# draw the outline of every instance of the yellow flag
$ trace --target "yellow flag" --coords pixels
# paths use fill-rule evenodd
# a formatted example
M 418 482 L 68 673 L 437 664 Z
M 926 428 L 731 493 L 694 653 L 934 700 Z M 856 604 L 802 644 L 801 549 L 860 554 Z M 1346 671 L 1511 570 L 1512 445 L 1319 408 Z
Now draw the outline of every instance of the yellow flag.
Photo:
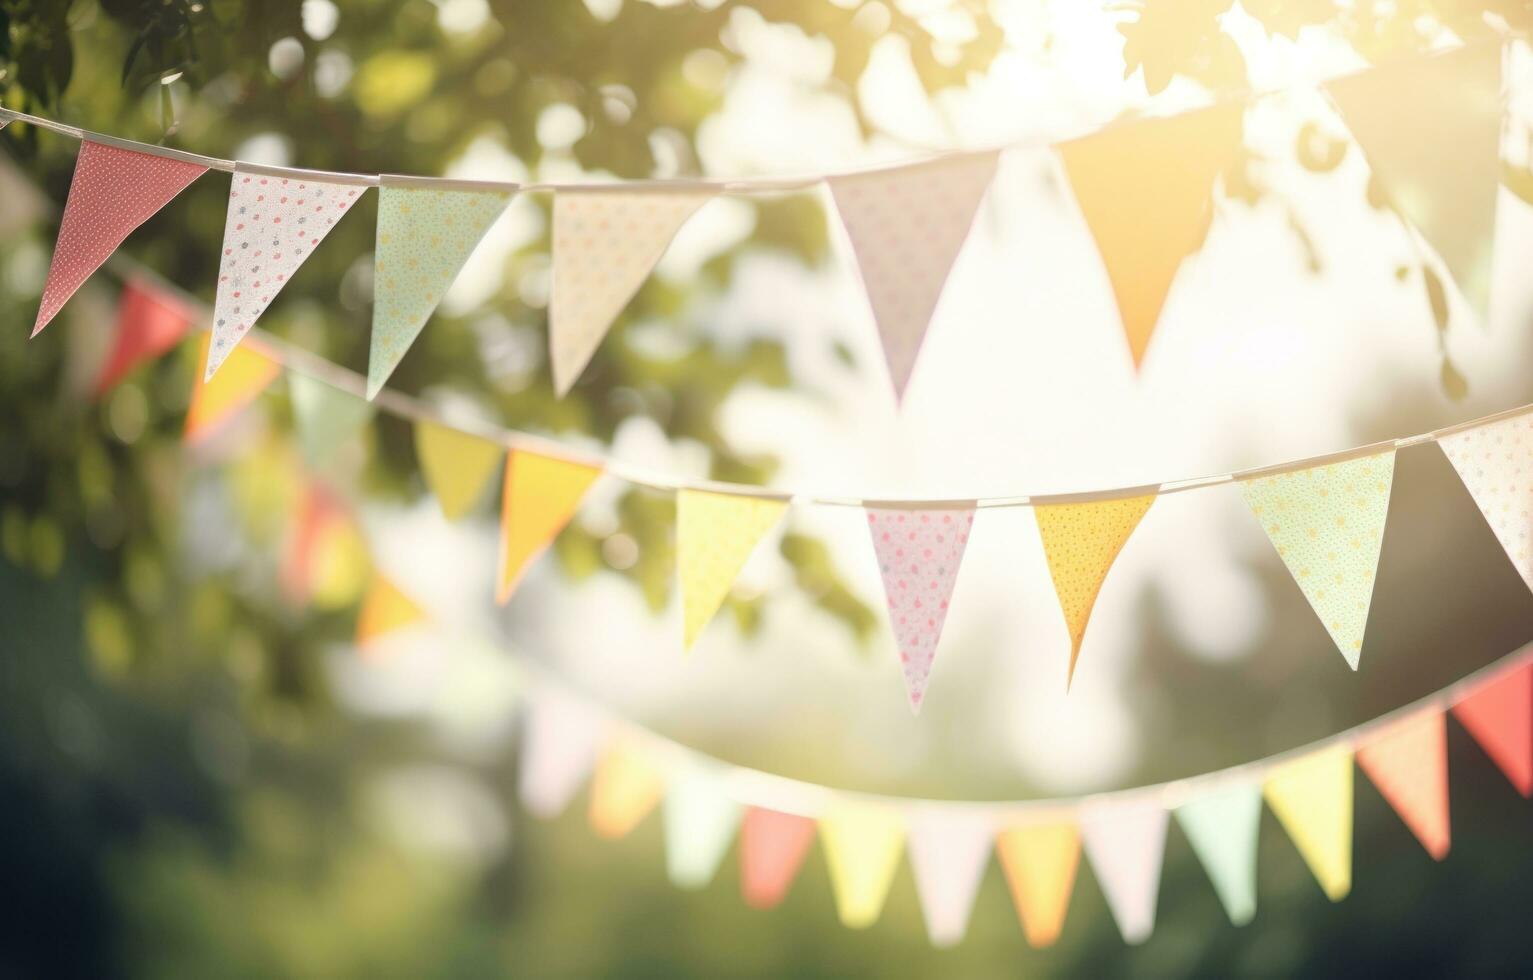
M 263 355 L 255 342 L 248 342 L 232 351 L 221 370 L 209 381 L 194 384 L 183 437 L 189 443 L 198 441 L 219 424 L 250 403 L 275 380 L 280 370 L 278 363 Z M 205 375 L 211 336 L 205 333 L 201 340 L 198 377 Z
M 358 646 L 363 646 L 380 636 L 420 622 L 425 618 L 425 613 L 416 603 L 383 575 L 375 573 L 367 594 L 364 599 L 357 621 L 356 642 Z
M 678 566 L 683 606 L 685 647 L 689 649 L 722 603 L 737 576 L 761 537 L 779 521 L 787 506 L 786 500 L 682 489 L 678 494 Z
M 1328 897 L 1337 902 L 1349 894 L 1351 882 L 1353 811 L 1353 754 L 1346 746 L 1338 746 L 1321 750 L 1280 766 L 1269 775 L 1264 787 L 1264 794 L 1269 805 L 1287 831 Z
M 448 520 L 457 520 L 467 514 L 479 499 L 485 486 L 502 457 L 503 448 L 492 441 L 427 421 L 420 421 L 415 424 L 414 437 L 416 451 L 427 486 L 437 498 L 444 515 Z
M 503 604 L 508 601 L 526 568 L 553 540 L 572 518 L 589 487 L 602 472 L 599 467 L 514 449 L 507 459 L 504 486 L 497 602 Z
M 1087 624 L 1102 585 L 1116 557 L 1155 499 L 1154 494 L 1130 498 L 1037 506 L 1034 511 L 1050 572 L 1071 639 L 1071 651 L 1068 677 L 1072 679 Z
M 1078 829 L 1072 822 L 1042 824 L 1026 824 L 1004 831 L 997 837 L 997 851 L 1028 942 L 1036 948 L 1048 947 L 1057 940 L 1063 925 L 1077 870 L 1081 846 Z
M 899 814 L 883 806 L 845 805 L 834 808 L 821 819 L 820 832 L 839 916 L 843 924 L 850 928 L 866 928 L 878 920 L 897 867 L 904 844 L 905 830 Z
M 588 821 L 599 836 L 615 839 L 625 836 L 659 803 L 664 787 L 663 778 L 643 751 L 631 741 L 621 740 L 611 746 L 598 763 L 592 786 Z

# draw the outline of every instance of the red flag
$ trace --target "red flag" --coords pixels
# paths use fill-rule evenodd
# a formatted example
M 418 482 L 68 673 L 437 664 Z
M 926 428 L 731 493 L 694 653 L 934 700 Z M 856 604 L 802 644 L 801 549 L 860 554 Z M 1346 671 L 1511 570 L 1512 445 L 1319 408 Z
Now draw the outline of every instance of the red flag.
M 1432 856 L 1439 861 L 1445 857 L 1450 847 L 1450 838 L 1445 715 L 1435 708 L 1391 725 L 1370 742 L 1357 750 L 1356 761 Z
M 131 279 L 125 285 L 119 300 L 112 351 L 106 360 L 95 384 L 95 397 L 100 398 L 143 362 L 160 356 L 179 343 L 191 327 L 195 316 L 191 308 L 177 297 L 143 280 Z
M 1452 708 L 1453 713 L 1525 798 L 1533 794 L 1533 664 L 1529 664 L 1481 686 L 1473 693 Z

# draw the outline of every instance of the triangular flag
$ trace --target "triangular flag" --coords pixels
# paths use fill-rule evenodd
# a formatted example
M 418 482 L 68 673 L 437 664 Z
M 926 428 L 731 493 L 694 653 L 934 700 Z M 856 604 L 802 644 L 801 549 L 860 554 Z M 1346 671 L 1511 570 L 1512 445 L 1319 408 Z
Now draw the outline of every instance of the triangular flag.
M 361 647 L 381 636 L 415 624 L 425 619 L 425 613 L 416 603 L 383 575 L 375 573 L 372 583 L 364 599 L 358 618 L 356 632 L 356 644 Z
M 99 398 L 145 361 L 164 354 L 184 338 L 195 320 L 195 312 L 178 298 L 146 281 L 134 278 L 125 283 L 119 300 L 111 352 L 105 362 L 95 384 L 95 395 Z
M 504 481 L 497 602 L 503 604 L 508 601 L 528 565 L 546 549 L 572 518 L 590 486 L 602 472 L 599 467 L 522 450 L 514 450 L 508 455 Z
M 205 374 L 210 378 L 268 307 L 271 301 L 340 219 L 359 200 L 367 185 L 282 177 L 248 170 L 238 163 L 231 181 L 213 317 L 212 352 Z
M 593 778 L 589 814 L 590 824 L 598 835 L 611 839 L 624 837 L 646 817 L 660 800 L 664 791 L 664 780 L 646 752 L 638 745 L 627 739 L 620 739 L 601 756 Z
M 1063 926 L 1077 871 L 1080 851 L 1080 836 L 1075 824 L 1067 822 L 1026 824 L 1003 831 L 997 838 L 997 852 L 1029 944 L 1036 948 L 1051 946 L 1056 942 Z
M 1453 713 L 1524 797 L 1533 796 L 1533 664 L 1528 664 L 1482 685 L 1452 708 Z
M 1500 544 L 1528 587 L 1533 589 L 1533 493 L 1533 414 L 1526 414 L 1443 437 L 1439 441 L 1442 450 L 1460 477 Z
M 1333 901 L 1339 901 L 1350 892 L 1352 867 L 1353 803 L 1353 755 L 1345 745 L 1320 750 L 1279 766 L 1268 775 L 1263 791 L 1268 804 L 1284 827 L 1327 896 Z
M 228 418 L 249 404 L 274 381 L 280 370 L 278 363 L 265 356 L 252 344 L 240 348 L 227 359 L 228 370 L 220 372 L 216 380 L 194 385 L 183 436 L 187 442 L 199 441 Z M 205 363 L 211 338 L 205 333 L 201 339 L 201 353 L 198 365 Z
M 1244 498 L 1352 670 L 1358 667 L 1386 522 L 1395 458 L 1395 451 L 1245 481 L 1240 485 Z
M 555 389 L 560 398 L 569 392 L 617 316 L 637 292 L 680 228 L 714 193 L 700 190 L 594 190 L 557 192 L 553 208 L 553 273 L 549 315 L 549 353 Z
M 522 750 L 518 781 L 518 796 L 524 807 L 534 815 L 545 819 L 555 817 L 566 808 L 593 766 L 606 728 L 602 718 L 587 706 L 560 694 L 542 692 L 528 702 L 522 737 Z
M 1391 202 L 1437 251 L 1456 282 L 1483 319 L 1488 308 L 1492 252 L 1501 163 L 1500 148 L 1503 112 L 1501 47 L 1495 43 L 1471 43 L 1453 51 L 1381 65 L 1329 82 L 1326 87 Z
M 759 808 L 749 808 L 742 819 L 740 833 L 741 886 L 743 898 L 747 905 L 757 909 L 771 909 L 782 901 L 796 876 L 814 839 L 816 822 L 805 817 Z
M 380 187 L 374 273 L 374 305 L 366 397 L 373 398 L 395 370 L 479 242 L 511 199 L 508 191 L 440 189 L 384 184 Z
M 1184 259 L 1201 249 L 1213 220 L 1212 192 L 1216 178 L 1234 161 L 1242 140 L 1243 108 L 1235 103 L 1167 117 L 1137 120 L 1112 126 L 1058 147 L 1069 181 L 1107 270 L 1134 365 L 1141 365 L 1170 288 Z
M 1252 783 L 1233 786 L 1189 800 L 1174 811 L 1178 822 L 1208 874 L 1222 905 L 1234 925 L 1245 925 L 1253 919 L 1256 908 L 1256 865 L 1262 794 L 1260 785 Z
M 52 319 L 76 290 L 106 261 L 127 236 L 205 172 L 205 166 L 166 157 L 129 150 L 84 139 L 80 149 L 40 307 L 31 336 L 36 336 Z
M 305 461 L 312 468 L 319 468 L 344 444 L 370 421 L 374 413 L 374 404 L 322 381 L 297 372 L 289 372 L 288 385 L 298 437 Z
M 327 551 L 344 532 L 350 517 L 337 497 L 321 483 L 313 481 L 304 488 L 290 529 L 285 552 L 279 572 L 279 584 L 284 597 L 296 606 L 313 600 L 323 577 Z
M 1368 776 L 1435 860 L 1442 860 L 1450 848 L 1450 832 L 1445 717 L 1439 709 L 1434 708 L 1389 726 L 1357 749 L 1357 764 Z
M 910 814 L 907 831 L 907 848 L 918 897 L 931 942 L 938 947 L 949 947 L 959 943 L 966 933 L 976 895 L 992 850 L 994 833 L 990 821 L 984 817 L 933 806 Z
M 1118 554 L 1155 500 L 1154 494 L 1129 498 L 1034 506 L 1034 512 L 1047 562 L 1071 640 L 1071 651 L 1067 679 L 1072 680 L 1087 625 L 1100 589 Z
M 741 806 L 724 793 L 720 780 L 696 767 L 674 777 L 667 787 L 663 805 L 663 815 L 668 877 L 675 886 L 686 889 L 702 889 L 712 880 L 734 836 L 741 817 Z
M 820 831 L 839 919 L 848 928 L 865 928 L 877 921 L 896 871 L 904 842 L 904 826 L 899 814 L 892 809 L 872 805 L 840 804 L 820 819 Z
M 998 154 L 991 152 L 945 158 L 915 165 L 833 177 L 827 182 L 851 243 L 874 316 L 897 401 L 902 400 L 931 319 L 954 261 L 969 235 L 974 216 L 997 168 Z
M 1153 931 L 1169 813 L 1155 803 L 1125 803 L 1103 803 L 1085 807 L 1079 815 L 1081 841 L 1125 943 L 1136 944 L 1146 941 Z
M 426 485 L 436 497 L 444 515 L 448 520 L 455 521 L 466 515 L 482 495 L 483 489 L 503 459 L 504 447 L 487 439 L 431 422 L 422 420 L 416 423 L 414 429 L 414 444 Z
M 887 604 L 912 711 L 919 713 L 954 588 L 973 523 L 973 506 L 960 509 L 895 509 L 868 507 L 866 516 L 885 591 Z
M 689 649 L 722 603 L 759 540 L 779 521 L 787 507 L 786 500 L 684 489 L 677 494 L 677 562 L 683 606 L 685 648 Z

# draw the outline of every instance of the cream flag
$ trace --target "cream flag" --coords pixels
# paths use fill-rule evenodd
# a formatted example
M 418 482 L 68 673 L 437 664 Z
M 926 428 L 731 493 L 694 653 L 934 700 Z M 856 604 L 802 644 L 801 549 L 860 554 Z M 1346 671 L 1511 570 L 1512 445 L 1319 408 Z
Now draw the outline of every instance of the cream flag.
M 761 537 L 777 524 L 788 506 L 786 500 L 683 489 L 677 494 L 678 522 L 678 569 L 683 607 L 685 648 L 689 649 L 723 602 L 739 573 Z
M 887 807 L 859 804 L 838 804 L 820 820 L 820 832 L 840 921 L 849 928 L 865 928 L 875 923 L 881 912 L 901 855 L 904 841 L 904 826 L 899 812 Z
M 1529 539 L 1533 528 L 1533 414 L 1525 414 L 1444 437 L 1439 443 L 1510 560 L 1528 587 L 1533 590 L 1533 542 Z

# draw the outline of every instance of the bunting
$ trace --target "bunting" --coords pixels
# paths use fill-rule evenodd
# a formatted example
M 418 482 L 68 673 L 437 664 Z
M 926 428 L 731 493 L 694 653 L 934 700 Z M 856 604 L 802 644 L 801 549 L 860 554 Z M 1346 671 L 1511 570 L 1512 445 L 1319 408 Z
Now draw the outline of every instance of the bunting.
M 1254 783 L 1235 785 L 1188 800 L 1175 810 L 1176 819 L 1205 869 L 1232 924 L 1239 926 L 1251 922 L 1256 912 L 1256 868 L 1262 794 L 1261 785 Z
M 372 403 L 317 379 L 297 372 L 288 372 L 288 386 L 298 439 L 305 462 L 312 469 L 321 469 L 338 449 L 365 427 L 374 415 L 375 407 Z
M 714 193 L 706 190 L 643 191 L 588 190 L 557 193 L 553 208 L 553 276 L 549 318 L 549 355 L 555 390 L 561 398 L 569 392 L 613 323 L 644 282 L 680 228 Z
M 583 703 L 550 692 L 528 702 L 521 743 L 522 749 L 518 783 L 518 797 L 528 811 L 541 818 L 552 818 L 564 810 L 592 769 L 605 732 L 605 726 L 601 718 Z
M 1357 750 L 1356 762 L 1435 860 L 1442 860 L 1450 848 L 1450 833 L 1445 719 L 1442 712 L 1434 708 L 1391 725 Z
M 1079 833 L 1074 823 L 1062 821 L 1050 823 L 1028 824 L 1003 831 L 996 840 L 997 852 L 1029 944 L 1036 948 L 1048 947 L 1056 942 L 1062 929 L 1077 871 L 1081 845 Z
M 510 192 L 486 190 L 450 190 L 385 183 L 380 186 L 374 274 L 374 306 L 367 386 L 367 399 L 374 398 L 405 355 L 484 234 L 504 210 L 510 199 Z
M 684 489 L 677 493 L 677 526 L 678 570 L 683 607 L 685 648 L 689 650 L 726 597 L 740 571 L 762 537 L 778 523 L 787 507 L 786 500 Z
M 1147 940 L 1153 931 L 1169 813 L 1156 803 L 1129 803 L 1103 803 L 1083 808 L 1079 818 L 1080 833 L 1085 852 L 1094 870 L 1115 921 L 1126 944 L 1138 944 Z
M 1481 686 L 1451 708 L 1453 713 L 1507 777 L 1520 794 L 1526 797 L 1533 796 L 1533 663 L 1519 668 Z
M 414 445 L 426 485 L 436 498 L 444 516 L 451 521 L 459 520 L 475 506 L 497 467 L 501 464 L 504 448 L 496 442 L 422 419 L 414 425 Z
M 220 372 L 216 380 L 194 386 L 185 425 L 184 438 L 187 443 L 200 442 L 229 418 L 248 405 L 275 380 L 280 370 L 278 363 L 265 356 L 253 343 L 240 348 L 226 360 L 228 370 Z M 205 334 L 200 338 L 201 350 L 198 364 L 205 364 L 211 340 L 210 335 Z
M 195 315 L 189 306 L 167 291 L 139 278 L 130 278 L 125 282 L 119 299 L 111 350 L 95 382 L 94 391 L 98 399 L 144 362 L 159 357 L 181 342 L 193 325 Z
M 1072 681 L 1087 624 L 1103 583 L 1117 556 L 1156 498 L 1152 495 L 1076 503 L 1035 506 L 1034 512 L 1048 565 L 1071 640 L 1071 651 L 1066 684 Z
M 889 613 L 912 711 L 919 712 L 973 522 L 973 506 L 949 510 L 867 508 L 866 516 L 884 587 Z
M 966 934 L 973 905 L 992 849 L 994 833 L 989 821 L 985 817 L 931 808 L 912 814 L 908 822 L 907 848 L 918 897 L 931 943 L 940 948 L 956 945 Z
M 212 352 L 204 376 L 209 379 L 265 311 L 272 300 L 343 215 L 358 201 L 366 185 L 342 184 L 275 176 L 237 163 L 231 182 L 214 308 Z
M 1304 470 L 1247 480 L 1240 485 L 1244 498 L 1352 670 L 1357 670 L 1386 522 L 1395 458 L 1394 450 Z
M 1441 449 L 1457 473 L 1508 557 L 1529 588 L 1533 590 L 1533 543 L 1528 539 L 1533 527 L 1533 436 L 1533 414 L 1517 416 L 1443 437 L 1438 441 Z
M 1110 127 L 1057 147 L 1076 199 L 1105 265 L 1135 368 L 1142 363 L 1162 309 L 1182 262 L 1201 249 L 1213 221 L 1212 195 L 1216 179 L 1232 165 L 1242 144 L 1243 106 L 1228 104 L 1170 117 L 1139 120 Z
M 356 632 L 356 645 L 364 648 L 380 637 L 419 623 L 425 619 L 425 613 L 415 602 L 382 574 L 375 573 L 358 616 Z
M 897 403 L 902 400 L 925 336 L 950 271 L 969 234 L 975 214 L 997 168 L 998 153 L 953 156 L 921 164 L 829 178 L 828 185 L 852 247 L 875 319 Z
M 833 809 L 820 820 L 820 832 L 838 913 L 842 923 L 849 928 L 866 928 L 877 922 L 898 865 L 904 842 L 904 826 L 899 814 L 892 809 L 868 805 L 844 804 Z
M 205 166 L 125 149 L 87 139 L 82 142 L 32 337 L 41 332 L 80 286 L 111 256 L 128 235 L 208 170 Z
M 747 905 L 757 909 L 769 909 L 780 903 L 791 886 L 815 838 L 815 822 L 805 817 L 754 807 L 747 811 L 742 821 L 740 833 L 740 851 L 742 896 Z
M 496 599 L 501 604 L 508 602 L 528 565 L 548 547 L 573 517 L 590 486 L 603 471 L 598 467 L 522 450 L 512 450 L 507 458 L 504 483 L 499 568 Z
M 356 601 L 370 584 L 370 564 L 366 559 L 366 546 L 342 502 L 322 483 L 312 480 L 303 488 L 279 573 L 279 585 L 286 600 L 296 606 L 312 604 L 325 608 L 336 608 Z
M 666 789 L 662 810 L 668 877 L 675 886 L 686 889 L 702 889 L 713 879 L 734 836 L 741 819 L 741 806 L 726 795 L 717 778 L 698 767 L 692 769 L 672 779 Z
M 664 780 L 646 753 L 626 739 L 620 739 L 602 755 L 597 765 L 592 785 L 589 815 L 590 824 L 599 836 L 611 839 L 624 837 L 648 815 L 660 800 L 664 790 Z
M 1267 777 L 1263 790 L 1267 802 L 1294 842 L 1301 855 L 1328 897 L 1334 902 L 1346 897 L 1351 888 L 1353 812 L 1353 756 L 1344 744 L 1319 750 L 1278 767 Z

